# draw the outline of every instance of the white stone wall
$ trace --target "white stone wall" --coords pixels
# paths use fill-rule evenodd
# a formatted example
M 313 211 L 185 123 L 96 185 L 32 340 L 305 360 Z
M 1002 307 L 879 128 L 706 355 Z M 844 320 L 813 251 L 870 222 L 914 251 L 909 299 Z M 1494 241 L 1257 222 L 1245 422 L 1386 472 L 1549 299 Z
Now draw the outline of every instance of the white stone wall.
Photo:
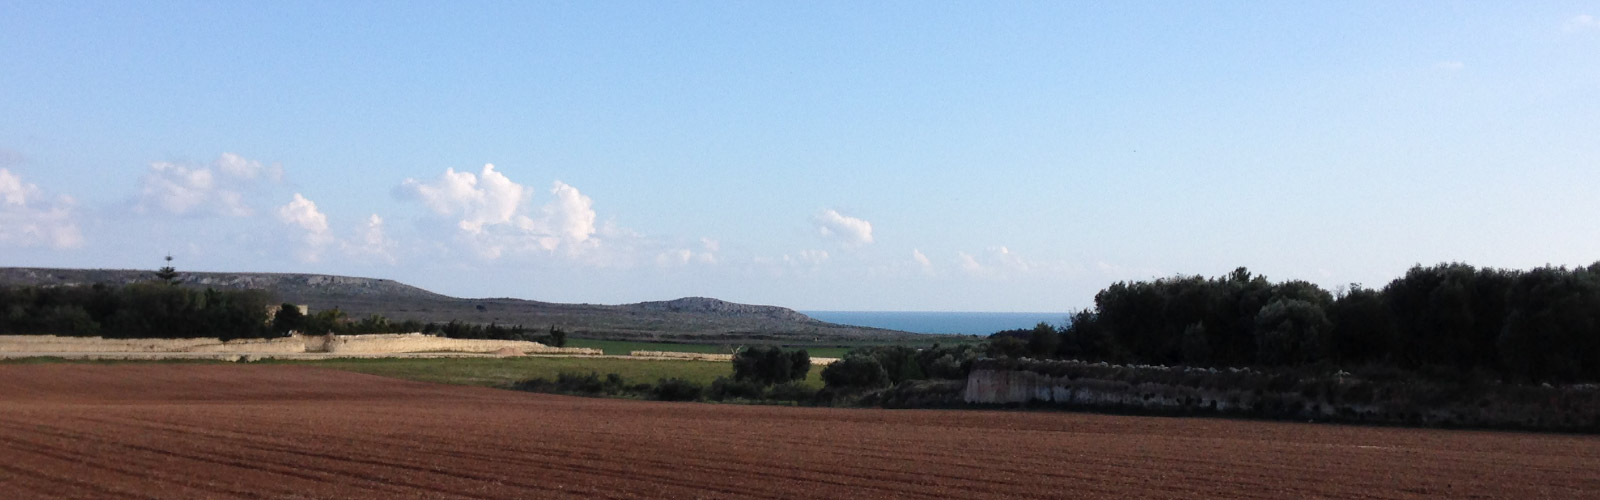
M 0 353 L 221 353 L 266 354 L 312 353 L 367 354 L 447 352 L 470 353 L 498 353 L 600 355 L 601 350 L 582 348 L 555 348 L 534 342 L 497 340 L 453 339 L 410 333 L 342 336 L 301 336 L 267 339 L 241 339 L 224 342 L 217 339 L 107 339 L 96 337 L 20 336 L 0 336 Z

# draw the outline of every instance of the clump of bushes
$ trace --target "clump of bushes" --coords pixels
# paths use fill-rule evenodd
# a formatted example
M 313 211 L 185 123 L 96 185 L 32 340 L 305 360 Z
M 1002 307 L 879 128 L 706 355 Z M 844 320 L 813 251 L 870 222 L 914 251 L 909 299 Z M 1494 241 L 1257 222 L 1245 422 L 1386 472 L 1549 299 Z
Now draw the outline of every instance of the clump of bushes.
M 680 378 L 667 378 L 659 379 L 656 384 L 642 383 L 630 383 L 617 373 L 610 373 L 602 376 L 593 371 L 587 374 L 562 372 L 553 380 L 542 378 L 527 379 L 513 384 L 512 389 L 534 392 L 592 396 L 626 397 L 667 401 L 698 401 L 704 399 L 707 392 L 703 384 Z
M 974 362 L 985 354 L 983 346 L 970 344 L 943 346 L 937 344 L 929 348 L 920 349 L 904 346 L 875 346 L 853 349 L 841 359 L 825 368 L 821 374 L 828 389 L 841 390 L 859 390 L 880 388 L 916 380 L 956 380 L 966 378 Z
M 768 386 L 798 380 L 804 380 L 811 367 L 810 357 L 806 350 L 800 349 L 790 351 L 774 346 L 755 346 L 740 351 L 732 357 L 734 380 L 755 382 L 763 386 Z

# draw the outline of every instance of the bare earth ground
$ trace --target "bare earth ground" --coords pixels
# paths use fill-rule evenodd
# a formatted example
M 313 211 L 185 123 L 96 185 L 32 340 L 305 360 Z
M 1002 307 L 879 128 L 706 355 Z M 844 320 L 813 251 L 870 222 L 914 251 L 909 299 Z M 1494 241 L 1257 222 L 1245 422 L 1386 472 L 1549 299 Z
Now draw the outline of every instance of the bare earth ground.
M 0 490 L 6 498 L 633 498 L 753 497 L 779 498 L 949 497 L 1233 498 L 1567 498 L 1600 497 L 1600 438 L 1590 436 L 1375 428 L 1203 419 L 1152 418 L 1033 412 L 860 410 L 665 403 L 577 398 L 422 383 L 299 366 L 0 364 Z

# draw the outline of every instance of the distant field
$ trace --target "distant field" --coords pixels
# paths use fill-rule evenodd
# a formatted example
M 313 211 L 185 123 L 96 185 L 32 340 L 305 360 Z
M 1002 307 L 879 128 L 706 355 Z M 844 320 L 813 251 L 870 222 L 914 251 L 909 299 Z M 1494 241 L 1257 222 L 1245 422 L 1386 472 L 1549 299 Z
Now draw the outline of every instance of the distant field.
M 565 346 L 570 347 L 595 348 L 601 349 L 608 355 L 626 355 L 635 350 L 727 354 L 731 354 L 736 346 L 770 344 L 770 342 L 758 342 L 722 344 L 659 342 L 582 339 L 570 338 Z M 858 347 L 874 345 L 889 345 L 893 342 L 835 342 L 815 346 L 781 343 L 787 348 L 805 349 L 811 357 L 832 358 L 839 358 L 852 349 Z M 976 340 L 963 337 L 951 337 L 951 343 L 971 342 Z M 932 344 L 926 342 L 919 342 L 906 345 L 924 346 Z
M 61 358 L 39 357 L 34 358 L 0 359 L 0 365 L 58 364 L 62 363 L 108 365 L 164 364 L 267 365 L 293 365 L 327 368 L 410 380 L 448 384 L 506 388 L 517 382 L 533 378 L 555 379 L 560 373 L 600 374 L 616 373 L 628 381 L 653 383 L 662 378 L 680 378 L 707 385 L 719 377 L 732 377 L 732 363 L 708 361 L 594 358 L 516 357 L 494 358 L 389 358 L 359 359 L 351 358 L 307 361 L 297 360 L 264 360 L 248 363 L 205 360 L 66 360 Z M 813 366 L 804 384 L 815 389 L 823 387 L 820 375 L 822 368 Z M 664 344 L 641 343 L 658 347 Z
M 426 382 L 505 388 L 516 382 L 532 378 L 554 379 L 562 372 L 587 374 L 593 372 L 601 375 L 616 373 L 628 381 L 653 383 L 662 378 L 680 378 L 707 385 L 718 377 L 732 376 L 732 363 L 707 361 L 641 360 L 589 358 L 509 357 L 503 358 L 378 359 L 343 359 L 308 361 L 262 361 L 257 364 L 287 364 L 328 368 Z M 809 373 L 805 384 L 821 389 L 820 368 L 815 367 Z
M 594 348 L 601 349 L 608 355 L 627 355 L 631 352 L 638 350 L 653 351 L 728 354 L 733 352 L 733 345 L 702 344 L 608 340 L 586 339 L 568 339 L 566 347 Z

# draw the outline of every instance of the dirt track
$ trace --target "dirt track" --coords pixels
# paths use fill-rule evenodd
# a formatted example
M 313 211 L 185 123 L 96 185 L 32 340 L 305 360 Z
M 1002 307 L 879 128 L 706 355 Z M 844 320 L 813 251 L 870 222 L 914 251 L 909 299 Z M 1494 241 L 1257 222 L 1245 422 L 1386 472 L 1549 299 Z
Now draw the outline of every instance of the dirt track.
M 289 366 L 135 365 L 0 365 L 0 490 L 8 498 L 298 498 L 754 497 L 767 498 L 980 497 L 1194 498 L 1413 497 L 1575 498 L 1600 496 L 1600 439 L 1589 436 L 1415 430 L 1194 419 L 1141 418 L 1055 413 L 806 409 L 585 399 L 416 383 L 350 373 Z

